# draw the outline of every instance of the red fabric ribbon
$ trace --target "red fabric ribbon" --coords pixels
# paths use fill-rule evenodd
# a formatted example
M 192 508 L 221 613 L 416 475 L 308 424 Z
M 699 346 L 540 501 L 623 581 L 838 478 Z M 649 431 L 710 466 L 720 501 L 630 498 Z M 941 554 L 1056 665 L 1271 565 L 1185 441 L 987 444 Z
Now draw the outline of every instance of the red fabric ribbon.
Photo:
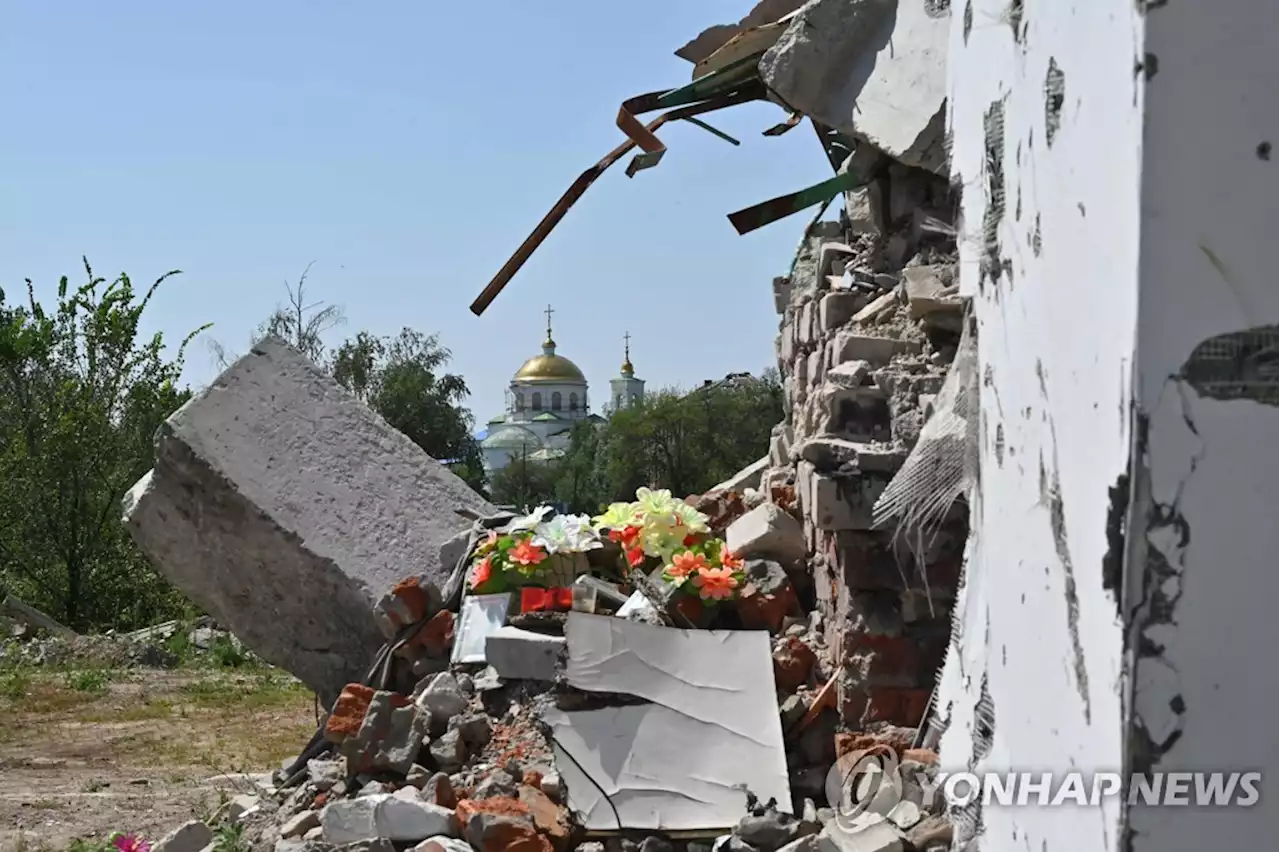
M 565 587 L 548 589 L 536 587 L 522 587 L 521 592 L 521 612 L 554 611 L 569 611 L 572 607 L 572 589 Z

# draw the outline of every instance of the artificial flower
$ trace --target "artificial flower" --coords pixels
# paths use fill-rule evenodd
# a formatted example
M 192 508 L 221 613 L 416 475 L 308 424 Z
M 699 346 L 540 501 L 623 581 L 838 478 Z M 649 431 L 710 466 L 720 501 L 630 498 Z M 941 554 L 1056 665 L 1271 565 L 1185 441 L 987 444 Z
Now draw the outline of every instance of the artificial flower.
M 598 548 L 602 545 L 586 517 L 581 515 L 559 515 L 534 527 L 533 544 L 544 548 L 550 553 L 579 553 Z
M 591 519 L 597 529 L 617 530 L 634 524 L 640 511 L 637 503 L 616 502 L 609 505 L 604 513 Z
M 705 568 L 693 576 L 693 583 L 703 600 L 724 600 L 732 597 L 739 584 L 738 579 L 729 568 Z
M 608 534 L 609 538 L 616 543 L 621 544 L 626 550 L 634 547 L 639 538 L 641 531 L 640 527 L 628 525 L 618 529 L 611 529 Z
M 683 580 L 699 571 L 711 568 L 705 555 L 692 551 L 687 551 L 673 555 L 670 565 L 666 568 L 666 572 L 671 579 Z
M 626 551 L 626 556 L 628 563 L 631 567 L 636 567 L 643 563 L 646 555 L 642 548 L 637 547 Z
M 537 565 L 546 559 L 547 553 L 543 548 L 526 539 L 518 543 L 509 553 L 509 559 L 518 565 L 530 568 Z
M 641 486 L 636 493 L 638 509 L 648 515 L 670 515 L 676 511 L 676 501 L 668 489 L 652 490 Z
M 682 526 L 686 527 L 690 533 L 704 533 L 709 531 L 708 517 L 692 506 L 682 501 L 676 501 L 672 511 Z
M 533 530 L 538 524 L 542 523 L 545 517 L 553 511 L 552 507 L 548 506 L 539 506 L 528 515 L 514 519 L 504 528 L 504 532 L 508 533 L 523 532 Z
M 476 589 L 489 582 L 492 576 L 492 555 L 488 555 L 482 560 L 475 564 L 472 577 L 472 590 Z
M 485 540 L 479 543 L 476 548 L 476 555 L 487 553 L 496 548 L 500 537 L 496 531 L 489 531 Z
M 723 568 L 736 572 L 742 570 L 745 561 L 740 557 L 733 554 L 726 546 L 722 546 L 719 555 L 719 560 Z

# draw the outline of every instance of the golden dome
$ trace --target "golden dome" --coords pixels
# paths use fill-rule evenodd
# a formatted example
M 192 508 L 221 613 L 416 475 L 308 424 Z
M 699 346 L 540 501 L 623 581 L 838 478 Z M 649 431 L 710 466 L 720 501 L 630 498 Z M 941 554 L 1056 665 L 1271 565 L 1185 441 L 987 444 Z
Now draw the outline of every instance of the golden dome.
M 528 359 L 514 375 L 513 381 L 542 382 L 586 383 L 585 377 L 581 370 L 570 360 L 550 352 Z
M 547 338 L 543 343 L 541 355 L 528 359 L 514 375 L 513 381 L 555 383 L 586 384 L 585 376 L 573 362 L 555 353 L 555 343 L 552 337 L 551 320 L 552 309 L 549 304 L 546 310 L 547 322 Z

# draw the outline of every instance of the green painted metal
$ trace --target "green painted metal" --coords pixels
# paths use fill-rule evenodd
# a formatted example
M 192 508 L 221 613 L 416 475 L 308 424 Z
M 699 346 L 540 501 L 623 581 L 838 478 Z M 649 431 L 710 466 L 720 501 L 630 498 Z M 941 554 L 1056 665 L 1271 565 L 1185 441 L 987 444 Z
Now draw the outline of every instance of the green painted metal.
M 820 204 L 824 205 L 840 193 L 864 184 L 865 177 L 849 171 L 804 189 L 760 203 L 728 215 L 729 220 L 739 234 L 743 235 L 810 207 Z

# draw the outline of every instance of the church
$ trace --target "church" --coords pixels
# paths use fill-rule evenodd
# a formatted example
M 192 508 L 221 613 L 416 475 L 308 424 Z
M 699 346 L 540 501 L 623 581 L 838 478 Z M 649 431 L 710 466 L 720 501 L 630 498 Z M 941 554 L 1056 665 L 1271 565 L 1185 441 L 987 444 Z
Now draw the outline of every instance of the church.
M 591 411 L 588 382 L 583 372 L 573 361 L 557 353 L 551 325 L 552 307 L 546 308 L 547 334 L 540 354 L 526 360 L 512 377 L 505 395 L 505 412 L 489 421 L 485 432 L 479 435 L 483 464 L 488 476 L 521 458 L 539 462 L 553 462 L 568 452 L 572 427 L 581 420 L 601 425 L 605 419 Z M 645 381 L 636 378 L 629 351 L 630 334 L 624 336 L 624 360 L 619 375 L 610 381 L 610 399 L 605 411 L 619 410 L 643 399 Z

